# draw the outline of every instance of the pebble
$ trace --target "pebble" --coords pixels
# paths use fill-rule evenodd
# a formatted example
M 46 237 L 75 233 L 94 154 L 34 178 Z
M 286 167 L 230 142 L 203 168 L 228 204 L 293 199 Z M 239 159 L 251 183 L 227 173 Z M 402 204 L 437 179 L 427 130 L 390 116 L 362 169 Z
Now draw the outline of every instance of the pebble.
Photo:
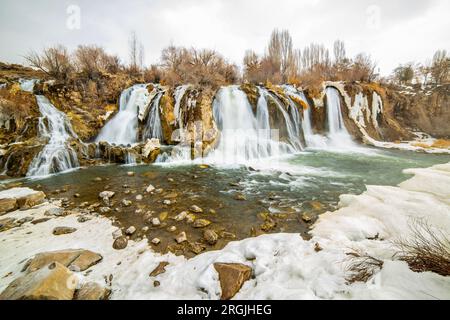
M 155 191 L 155 187 L 154 186 L 150 184 L 146 189 L 145 191 L 148 193 L 150 193 L 154 191 Z
M 128 174 L 126 175 L 130 176 L 134 176 L 136 174 L 134 172 L 130 171 L 126 173 Z
M 211 224 L 211 221 L 204 219 L 196 219 L 193 223 L 193 227 L 196 228 L 202 228 L 207 226 Z
M 192 205 L 190 208 L 190 211 L 196 213 L 202 213 L 203 211 L 203 209 L 196 205 Z
M 75 198 L 79 198 L 81 195 L 79 193 L 75 193 L 74 196 Z
M 203 238 L 205 239 L 208 244 L 213 245 L 217 243 L 219 237 L 217 233 L 215 231 L 211 230 L 205 230 L 203 234 Z
M 135 197 L 137 201 L 141 201 L 143 198 L 143 196 L 139 194 L 140 195 L 138 195 Z
M 55 227 L 53 230 L 53 235 L 60 235 L 69 234 L 74 232 L 78 229 L 75 228 L 69 227 Z
M 131 235 L 135 233 L 136 232 L 136 228 L 134 226 L 130 226 L 125 232 L 127 235 Z
M 167 229 L 169 232 L 175 232 L 177 230 L 176 226 L 172 226 Z
M 165 199 L 167 200 L 163 200 L 163 204 L 166 205 L 171 205 L 172 201 L 171 203 L 171 200 Z
M 181 243 L 185 241 L 187 241 L 187 237 L 185 232 L 184 231 L 180 233 L 175 237 L 175 241 L 178 243 Z
M 185 211 L 184 211 L 180 213 L 173 218 L 176 221 L 181 221 L 185 219 L 187 217 L 188 213 Z
M 158 245 L 161 241 L 159 238 L 155 238 L 150 241 L 155 245 Z
M 123 206 L 127 207 L 131 206 L 132 202 L 129 200 L 123 199 L 121 202 Z
M 155 226 L 159 226 L 161 224 L 159 218 L 154 218 L 150 221 L 152 221 L 152 225 Z
M 117 250 L 123 250 L 121 249 L 127 248 L 126 247 L 128 243 L 128 239 L 126 237 L 123 236 L 117 237 L 113 243 L 113 248 Z

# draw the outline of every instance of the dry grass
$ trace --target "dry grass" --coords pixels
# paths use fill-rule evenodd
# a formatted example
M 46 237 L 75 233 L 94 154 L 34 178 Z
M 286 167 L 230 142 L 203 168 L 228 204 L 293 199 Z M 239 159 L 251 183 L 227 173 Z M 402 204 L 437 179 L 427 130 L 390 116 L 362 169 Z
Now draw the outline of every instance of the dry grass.
M 395 256 L 401 260 L 407 262 L 411 270 L 418 272 L 423 272 L 430 271 L 445 276 L 450 276 L 450 240 L 447 234 L 430 226 L 424 219 L 415 219 L 410 222 L 411 235 L 408 239 L 404 238 L 400 238 L 393 242 L 398 251 Z
M 377 272 L 381 269 L 383 265 L 383 261 L 375 258 L 365 253 L 360 252 L 353 250 L 352 252 L 348 252 L 347 255 L 351 256 L 349 263 L 346 269 L 349 275 L 346 279 L 347 283 L 362 282 L 366 282 Z

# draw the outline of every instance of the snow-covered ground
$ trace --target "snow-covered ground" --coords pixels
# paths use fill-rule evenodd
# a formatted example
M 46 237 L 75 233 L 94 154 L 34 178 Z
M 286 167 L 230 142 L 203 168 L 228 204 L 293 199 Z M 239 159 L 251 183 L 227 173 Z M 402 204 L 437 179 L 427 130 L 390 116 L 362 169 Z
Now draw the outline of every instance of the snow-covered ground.
M 39 252 L 73 248 L 85 248 L 99 253 L 104 257 L 100 263 L 90 268 L 91 272 L 79 274 L 81 281 L 97 281 L 105 284 L 104 277 L 112 274 L 112 299 L 219 299 L 221 291 L 217 273 L 213 266 L 213 262 L 231 262 L 247 264 L 253 268 L 254 277 L 245 283 L 234 299 L 450 299 L 450 279 L 431 272 L 417 273 L 411 271 L 406 263 L 393 258 L 394 250 L 391 242 L 400 236 L 407 237 L 409 232 L 408 224 L 412 218 L 424 217 L 431 225 L 450 235 L 450 163 L 425 169 L 410 169 L 405 171 L 415 176 L 396 187 L 380 186 L 369 186 L 362 195 L 342 195 L 339 210 L 322 214 L 311 232 L 312 238 L 308 241 L 304 240 L 297 234 L 271 234 L 229 243 L 223 250 L 203 253 L 189 260 L 169 254 L 163 255 L 155 253 L 149 248 L 145 239 L 138 243 L 130 241 L 125 249 L 119 251 L 112 248 L 112 234 L 116 229 L 107 218 L 95 217 L 85 223 L 78 223 L 76 215 L 54 218 L 46 222 L 35 225 L 26 223 L 19 227 L 0 233 L 0 291 L 21 274 L 20 270 L 27 259 Z M 367 283 L 359 282 L 347 284 L 349 257 L 347 253 L 354 249 L 384 261 L 383 267 Z M 32 209 L 6 214 L 0 218 L 44 217 L 44 212 L 56 205 L 48 203 Z M 52 231 L 55 226 L 69 226 L 77 228 L 76 232 L 67 235 L 53 236 Z M 151 279 L 148 274 L 162 261 L 168 261 L 167 271 Z M 323 250 L 313 250 L 317 242 Z M 154 287 L 153 280 L 159 280 L 160 286 Z

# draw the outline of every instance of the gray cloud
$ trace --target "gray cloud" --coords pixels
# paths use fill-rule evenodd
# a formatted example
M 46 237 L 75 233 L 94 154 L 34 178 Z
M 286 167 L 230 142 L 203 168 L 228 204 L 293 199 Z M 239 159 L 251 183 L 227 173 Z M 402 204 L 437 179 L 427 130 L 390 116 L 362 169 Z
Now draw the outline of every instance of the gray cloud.
M 78 0 L 70 1 L 44 0 L 37 1 L 15 0 L 2 0 L 0 16 L 2 46 L 0 48 L 0 59 L 12 62 L 23 62 L 22 56 L 32 49 L 38 50 L 45 46 L 60 43 L 72 48 L 79 44 L 96 43 L 105 47 L 108 51 L 118 53 L 125 62 L 127 58 L 127 42 L 130 32 L 134 30 L 145 46 L 147 63 L 157 62 L 162 48 L 172 42 L 178 45 L 215 48 L 235 63 L 240 63 L 245 50 L 250 48 L 263 53 L 272 28 L 290 29 L 296 47 L 302 47 L 312 42 L 321 42 L 330 47 L 336 38 L 345 40 L 350 55 L 363 51 L 368 52 L 378 61 L 383 72 L 387 73 L 399 63 L 414 60 L 422 61 L 431 56 L 434 50 L 441 48 L 449 49 L 448 31 L 450 26 L 447 16 L 450 11 L 450 2 L 446 0 L 417 1 L 397 0 L 348 0 L 344 1 L 320 0 L 189 0 L 177 1 L 173 0 L 97 1 Z M 70 30 L 65 26 L 68 16 L 66 12 L 68 5 L 78 5 L 81 10 L 81 30 Z

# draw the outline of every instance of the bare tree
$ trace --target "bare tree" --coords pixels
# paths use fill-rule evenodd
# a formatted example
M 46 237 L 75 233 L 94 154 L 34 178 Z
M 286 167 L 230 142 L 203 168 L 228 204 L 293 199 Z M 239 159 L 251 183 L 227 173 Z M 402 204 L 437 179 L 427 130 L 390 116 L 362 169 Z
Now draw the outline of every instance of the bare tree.
M 42 55 L 32 50 L 25 58 L 30 64 L 31 66 L 36 68 L 40 70 L 57 79 L 66 79 L 73 70 L 74 68 L 68 52 L 67 48 L 61 45 L 56 46 L 47 48 L 44 49 Z
M 334 57 L 335 61 L 335 64 L 340 64 L 346 60 L 346 51 L 344 42 L 340 40 L 336 40 L 334 43 L 333 48 Z
M 129 56 L 130 60 L 129 71 L 132 74 L 139 74 L 141 71 L 143 66 L 144 56 L 144 47 L 139 41 L 135 32 L 132 32 L 130 36 L 129 45 Z
M 438 50 L 434 55 L 430 71 L 436 85 L 447 83 L 449 81 L 450 67 L 450 58 L 448 55 L 446 50 Z
M 289 31 L 285 30 L 279 31 L 276 28 L 272 33 L 270 39 L 267 51 L 267 56 L 268 60 L 272 63 L 272 68 L 278 73 L 279 73 L 283 82 L 287 82 L 288 78 L 295 73 L 296 66 L 295 65 L 295 59 L 292 38 Z

